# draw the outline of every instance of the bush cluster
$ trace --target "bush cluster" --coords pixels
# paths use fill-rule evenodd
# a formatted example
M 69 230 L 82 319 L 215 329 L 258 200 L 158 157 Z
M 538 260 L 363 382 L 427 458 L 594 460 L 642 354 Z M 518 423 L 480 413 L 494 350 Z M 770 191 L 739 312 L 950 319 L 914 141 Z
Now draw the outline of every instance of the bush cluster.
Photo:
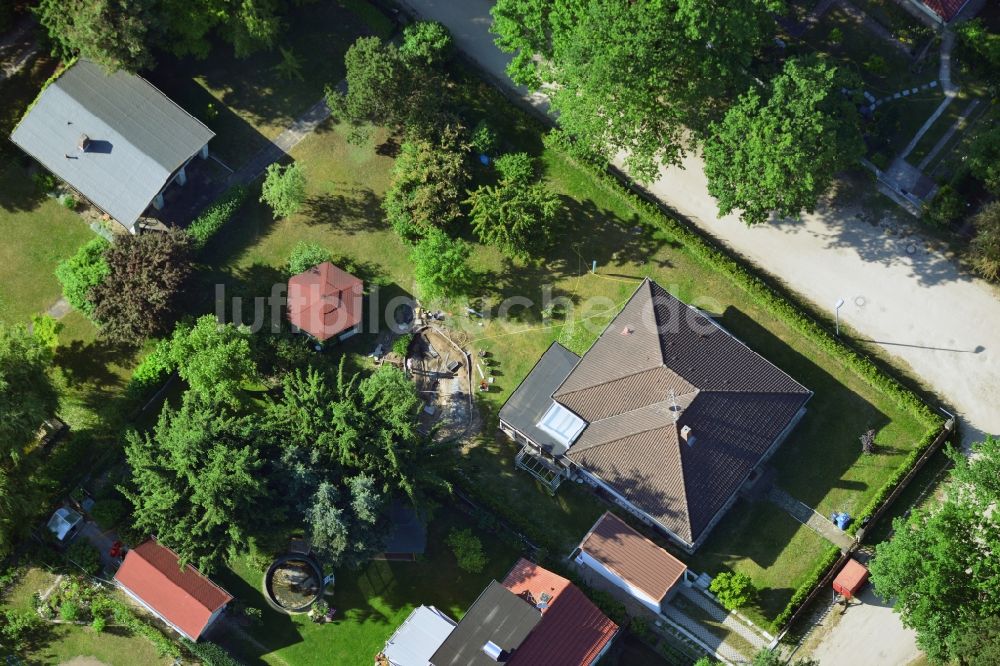
M 470 573 L 481 573 L 487 563 L 487 558 L 483 550 L 482 543 L 480 539 L 472 533 L 471 529 L 455 529 L 450 532 L 446 542 L 453 552 L 457 559 L 459 568 Z
M 249 193 L 249 189 L 241 185 L 235 185 L 213 203 L 189 225 L 187 231 L 193 240 L 196 249 L 203 249 L 208 242 L 229 220 L 235 212 L 246 199 Z

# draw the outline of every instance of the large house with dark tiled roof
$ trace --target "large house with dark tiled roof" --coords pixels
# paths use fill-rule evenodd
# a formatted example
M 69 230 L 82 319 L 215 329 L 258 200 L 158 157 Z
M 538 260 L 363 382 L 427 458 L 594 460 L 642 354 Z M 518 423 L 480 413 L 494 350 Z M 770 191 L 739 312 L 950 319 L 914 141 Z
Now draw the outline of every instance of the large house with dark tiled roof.
M 548 484 L 554 492 L 563 479 L 572 478 L 586 482 L 647 523 L 655 526 L 692 553 L 736 499 L 737 491 L 774 452 L 804 414 L 811 392 L 729 333 L 704 313 L 679 301 L 653 281 L 646 279 L 595 343 L 581 358 L 554 342 L 500 411 L 500 429 L 520 445 L 517 464 Z

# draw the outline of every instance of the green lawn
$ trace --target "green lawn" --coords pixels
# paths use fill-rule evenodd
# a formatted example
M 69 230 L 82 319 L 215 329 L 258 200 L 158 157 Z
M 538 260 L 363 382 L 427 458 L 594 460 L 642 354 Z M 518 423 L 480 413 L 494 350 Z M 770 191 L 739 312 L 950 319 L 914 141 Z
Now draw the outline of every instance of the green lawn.
M 20 164 L 8 162 L 0 168 L 0 231 L 3 235 L 3 241 L 0 245 L 0 321 L 7 323 L 28 323 L 32 315 L 44 312 L 61 297 L 61 288 L 54 275 L 56 264 L 74 254 L 77 248 L 94 235 L 82 218 L 48 197 L 37 194 L 34 183 Z
M 91 657 L 110 666 L 132 666 L 139 663 L 154 666 L 168 666 L 173 660 L 159 656 L 151 643 L 143 637 L 128 634 L 116 627 L 109 627 L 105 632 L 98 634 L 88 626 L 66 625 L 51 625 L 27 655 L 22 655 L 26 663 L 51 666 L 65 663 L 76 657 Z M 33 611 L 32 594 L 48 591 L 56 579 L 56 575 L 42 568 L 32 566 L 27 568 L 13 587 L 0 598 L 0 607 L 24 611 Z
M 340 666 L 370 666 L 373 657 L 413 608 L 422 604 L 432 605 L 458 620 L 491 580 L 503 578 L 519 557 L 518 550 L 495 536 L 476 529 L 465 514 L 448 506 L 437 510 L 429 526 L 427 552 L 419 562 L 373 561 L 356 571 L 342 570 L 337 572 L 335 594 L 327 600 L 337 610 L 335 622 L 322 625 L 313 623 L 305 616 L 289 616 L 272 611 L 266 604 L 261 589 L 262 572 L 252 569 L 244 559 L 234 562 L 231 570 L 221 571 L 216 580 L 243 603 L 264 609 L 264 624 L 260 627 L 247 629 L 259 645 L 232 635 L 222 642 L 249 666 L 261 663 L 300 666 L 336 664 Z M 482 574 L 467 573 L 457 568 L 455 558 L 444 542 L 450 530 L 472 527 L 482 541 L 489 562 Z

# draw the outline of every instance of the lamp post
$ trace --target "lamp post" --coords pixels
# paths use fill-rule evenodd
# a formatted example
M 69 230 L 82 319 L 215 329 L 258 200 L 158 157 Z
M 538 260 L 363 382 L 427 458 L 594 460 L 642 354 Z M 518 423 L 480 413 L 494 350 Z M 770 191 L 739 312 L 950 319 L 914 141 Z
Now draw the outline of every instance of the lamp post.
M 835 305 L 836 330 L 836 335 L 839 336 L 839 310 L 845 303 L 844 299 L 840 297 L 837 301 Z

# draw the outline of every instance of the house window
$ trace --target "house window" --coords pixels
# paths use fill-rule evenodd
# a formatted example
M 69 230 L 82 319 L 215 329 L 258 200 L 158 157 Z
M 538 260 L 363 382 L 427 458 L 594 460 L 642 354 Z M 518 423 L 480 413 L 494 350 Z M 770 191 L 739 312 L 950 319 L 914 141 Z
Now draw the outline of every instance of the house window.
M 541 419 L 537 424 L 539 428 L 554 438 L 563 445 L 568 446 L 572 444 L 586 426 L 586 422 L 575 414 L 558 403 L 553 402 Z

